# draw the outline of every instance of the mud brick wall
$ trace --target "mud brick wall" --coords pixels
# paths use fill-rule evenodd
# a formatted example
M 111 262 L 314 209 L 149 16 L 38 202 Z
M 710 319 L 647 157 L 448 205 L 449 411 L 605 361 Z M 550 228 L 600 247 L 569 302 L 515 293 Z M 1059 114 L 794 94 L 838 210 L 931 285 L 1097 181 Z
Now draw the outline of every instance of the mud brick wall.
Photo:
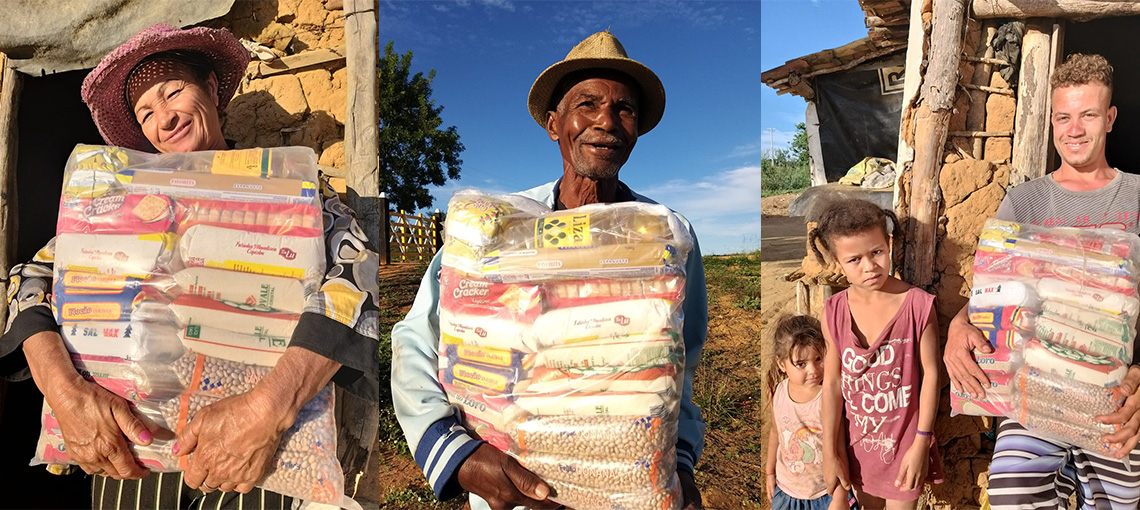
M 222 125 L 226 137 L 236 142 L 239 147 L 309 146 L 319 155 L 319 164 L 344 168 L 344 119 L 346 104 L 347 69 L 342 59 L 266 77 L 244 79 L 228 108 Z M 268 48 L 279 58 L 321 49 L 344 48 L 344 13 L 341 0 L 241 0 L 235 3 L 230 13 L 205 25 L 217 28 L 228 28 L 237 38 L 253 41 Z
M 972 137 L 951 137 L 948 142 L 939 179 L 942 197 L 935 262 L 936 282 L 930 290 L 937 296 L 936 305 L 943 344 L 950 319 L 965 305 L 973 275 L 972 266 L 979 233 L 986 219 L 993 216 L 1005 195 L 1009 180 L 1012 137 L 985 137 L 982 159 L 974 159 Z M 981 505 L 987 481 L 993 442 L 982 436 L 992 428 L 992 418 L 965 416 L 950 417 L 948 377 L 943 369 L 941 374 L 944 385 L 935 432 L 938 436 L 946 478 L 943 484 L 930 486 L 924 507 L 935 509 L 977 508 Z M 987 93 L 984 103 L 972 104 L 966 89 L 959 89 L 955 112 L 948 131 L 1014 132 L 1015 97 L 998 93 Z M 964 54 L 975 55 L 978 44 L 985 44 L 981 27 L 972 20 L 968 26 Z M 970 108 L 985 108 L 984 126 L 966 126 L 966 116 Z M 1009 85 L 999 75 L 995 67 L 987 83 L 975 83 L 997 89 L 1008 89 Z M 960 73 L 963 83 L 971 82 L 976 64 L 964 61 Z

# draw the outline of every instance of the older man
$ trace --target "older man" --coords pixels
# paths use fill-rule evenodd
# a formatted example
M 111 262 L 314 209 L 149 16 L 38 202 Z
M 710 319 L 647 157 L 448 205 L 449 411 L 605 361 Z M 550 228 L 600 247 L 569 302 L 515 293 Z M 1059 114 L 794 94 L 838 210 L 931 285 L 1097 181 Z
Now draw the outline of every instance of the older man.
M 638 137 L 655 127 L 664 112 L 665 94 L 660 81 L 650 69 L 629 57 L 614 35 L 607 31 L 594 34 L 575 47 L 564 60 L 546 69 L 533 84 L 528 101 L 531 115 L 558 145 L 564 163 L 561 179 L 520 193 L 558 210 L 590 204 L 635 201 L 653 203 L 618 180 L 619 170 L 629 157 Z M 438 253 L 425 275 L 411 311 L 392 331 L 392 387 L 395 410 L 416 461 L 425 473 L 438 498 L 447 499 L 469 490 L 473 509 L 516 507 L 553 508 L 559 506 L 547 500 L 551 488 L 499 450 L 469 436 L 436 380 L 436 354 L 439 341 L 439 291 L 440 257 Z M 686 350 L 685 373 L 678 432 L 677 465 L 686 508 L 701 508 L 701 498 L 693 479 L 693 467 L 701 454 L 705 424 L 692 400 L 692 379 L 707 333 L 707 300 L 703 267 L 696 237 L 687 262 L 683 333 Z

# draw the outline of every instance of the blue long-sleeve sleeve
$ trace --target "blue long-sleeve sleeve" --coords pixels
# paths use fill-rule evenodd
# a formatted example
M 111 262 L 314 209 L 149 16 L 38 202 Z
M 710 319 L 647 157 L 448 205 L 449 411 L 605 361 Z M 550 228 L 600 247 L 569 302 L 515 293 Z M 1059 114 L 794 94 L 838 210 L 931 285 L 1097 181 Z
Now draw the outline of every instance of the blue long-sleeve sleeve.
M 392 353 L 391 386 L 395 413 L 417 464 L 423 471 L 437 498 L 444 501 L 462 493 L 455 476 L 460 465 L 482 442 L 469 436 L 460 422 L 455 410 L 449 404 L 436 375 L 439 334 L 439 279 L 441 254 L 437 253 L 424 276 L 412 308 L 404 319 L 392 328 Z
M 682 329 L 686 352 L 685 370 L 678 428 L 677 457 L 679 470 L 686 470 L 691 473 L 699 460 L 704 446 L 705 422 L 702 418 L 700 409 L 693 401 L 693 378 L 707 337 L 708 323 L 708 308 L 707 291 L 702 258 L 696 236 L 688 222 L 681 218 L 688 227 L 693 240 L 693 247 L 686 264 L 686 280 L 685 297 L 682 306 L 684 324 Z

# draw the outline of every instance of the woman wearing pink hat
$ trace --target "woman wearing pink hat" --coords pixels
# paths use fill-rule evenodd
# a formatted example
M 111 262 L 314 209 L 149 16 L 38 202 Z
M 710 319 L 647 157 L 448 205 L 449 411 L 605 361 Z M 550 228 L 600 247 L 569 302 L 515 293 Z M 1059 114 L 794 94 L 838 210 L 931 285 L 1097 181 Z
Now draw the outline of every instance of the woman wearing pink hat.
M 68 456 L 93 477 L 92 508 L 181 508 L 203 504 L 213 508 L 283 508 L 293 503 L 290 498 L 256 488 L 284 432 L 291 426 L 299 409 L 330 381 L 363 398 L 377 401 L 379 392 L 377 260 L 347 207 L 340 203 L 334 191 L 325 182 L 323 195 L 330 273 L 336 275 L 337 284 L 323 286 L 306 308 L 325 311 L 304 313 L 287 350 L 271 373 L 248 394 L 228 398 L 202 409 L 177 437 L 173 453 L 188 457 L 188 469 L 182 473 L 151 473 L 137 462 L 127 444 L 147 445 L 155 438 L 133 413 L 125 400 L 84 379 L 75 371 L 49 306 L 54 240 L 32 261 L 12 268 L 8 329 L 0 340 L 0 361 L 16 361 L 22 351 L 28 366 L 9 378 L 32 377 L 50 405 L 64 435 Z M 248 52 L 229 31 L 205 28 L 180 29 L 157 24 L 137 34 L 106 56 L 84 81 L 81 93 L 106 144 L 144 151 L 164 153 L 231 149 L 223 136 L 219 116 L 237 90 L 249 60 Z

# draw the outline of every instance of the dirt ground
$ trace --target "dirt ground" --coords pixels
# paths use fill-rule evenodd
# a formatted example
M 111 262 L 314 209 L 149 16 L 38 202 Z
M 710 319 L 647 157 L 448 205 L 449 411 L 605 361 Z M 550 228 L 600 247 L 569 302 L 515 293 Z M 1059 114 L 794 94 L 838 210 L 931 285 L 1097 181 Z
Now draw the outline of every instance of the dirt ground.
M 760 311 L 740 304 L 745 296 L 720 289 L 715 271 L 719 270 L 741 280 L 759 278 L 754 256 L 716 257 L 733 261 L 731 266 L 705 258 L 710 284 L 709 332 L 701 363 L 694 379 L 694 399 L 702 408 L 708 425 L 704 453 L 697 467 L 696 481 L 701 490 L 704 504 L 707 509 L 748 510 L 762 508 L 763 466 L 760 447 L 761 399 L 759 390 L 761 386 Z M 380 498 L 381 508 L 402 509 L 437 509 L 458 510 L 468 508 L 465 497 L 442 503 L 436 503 L 420 470 L 411 459 L 402 440 L 391 441 L 401 434 L 391 415 L 382 410 L 381 421 L 380 475 L 381 481 Z M 408 311 L 425 268 L 415 263 L 381 267 L 381 309 L 392 312 L 381 317 L 385 332 Z M 765 290 L 762 295 L 766 303 L 769 294 Z
M 806 252 L 805 225 L 802 217 L 787 217 L 788 204 L 799 194 L 790 194 L 762 198 L 761 275 L 761 360 L 771 360 L 773 355 L 771 336 L 775 320 L 782 315 L 795 313 L 795 287 L 793 283 L 784 280 L 784 276 L 798 269 Z M 771 423 L 771 410 L 766 397 L 762 421 L 762 436 L 765 440 L 764 454 L 767 454 L 767 440 Z M 768 495 L 766 489 L 760 507 L 768 508 Z M 768 368 L 766 363 L 763 369 Z

